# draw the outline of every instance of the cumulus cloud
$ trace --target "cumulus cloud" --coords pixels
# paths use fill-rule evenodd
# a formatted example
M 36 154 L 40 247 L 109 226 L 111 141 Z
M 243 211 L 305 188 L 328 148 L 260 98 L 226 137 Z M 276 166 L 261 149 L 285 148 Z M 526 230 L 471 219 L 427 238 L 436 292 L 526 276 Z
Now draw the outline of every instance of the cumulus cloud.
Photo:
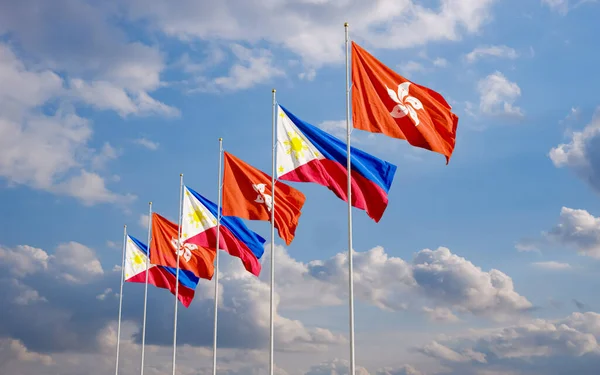
M 98 168 L 105 162 L 116 157 L 114 150 L 109 145 L 104 147 L 100 153 L 96 154 L 87 145 L 91 138 L 92 132 L 89 121 L 77 115 L 69 105 L 60 105 L 54 114 L 47 115 L 39 113 L 34 109 L 47 103 L 63 93 L 62 79 L 50 70 L 28 69 L 9 47 L 0 43 L 0 78 L 3 82 L 0 93 L 0 176 L 12 184 L 22 184 L 46 191 L 72 196 L 89 205 L 104 202 L 123 202 L 134 198 L 119 195 L 108 190 L 102 177 L 95 173 L 87 171 L 81 167 L 87 162 Z
M 12 307 L 0 310 L 0 337 L 9 337 L 21 341 L 29 348 L 42 353 L 91 352 L 97 349 L 98 344 L 94 339 L 117 318 L 114 290 L 118 290 L 120 271 L 107 272 L 103 269 L 94 250 L 75 242 L 58 244 L 54 253 L 50 254 L 41 249 L 24 246 L 12 249 L 0 247 L 0 270 L 5 277 L 0 277 L 0 304 Z M 269 286 L 244 270 L 242 265 L 232 261 L 232 268 L 224 267 L 220 280 L 221 292 L 219 315 L 220 323 L 220 347 L 239 349 L 262 349 L 268 344 L 269 306 Z M 205 280 L 198 285 L 192 308 L 180 310 L 178 343 L 200 347 L 212 345 L 212 312 L 213 284 Z M 320 327 L 307 327 L 301 322 L 277 314 L 275 318 L 277 351 L 312 351 L 346 342 L 344 336 Z M 151 288 L 148 303 L 152 310 L 148 317 L 149 332 L 146 340 L 149 345 L 169 346 L 172 339 L 172 325 L 164 322 L 172 322 L 172 296 L 168 291 Z M 136 343 L 140 341 L 139 333 L 141 314 L 140 294 L 133 291 L 137 285 L 128 284 L 124 292 L 123 320 L 134 324 L 137 332 L 133 332 Z
M 550 159 L 557 168 L 565 168 L 569 169 L 582 180 L 596 191 L 600 193 L 600 153 L 597 152 L 600 150 L 600 111 L 596 111 L 591 121 L 583 130 L 572 132 L 569 136 L 569 141 L 552 148 L 549 153 Z
M 521 88 L 514 82 L 509 81 L 501 72 L 497 71 L 478 81 L 477 88 L 480 95 L 480 100 L 479 109 L 481 113 L 488 115 L 503 115 L 520 117 L 524 115 L 520 107 L 514 105 L 514 101 L 521 96 Z
M 588 312 L 586 313 L 574 313 L 564 319 L 552 320 L 535 319 L 529 322 L 504 328 L 481 331 L 474 331 L 462 336 L 435 341 L 421 348 L 421 353 L 438 360 L 449 370 L 442 374 L 481 374 L 487 371 L 500 373 L 537 374 L 557 375 L 568 373 L 590 375 L 596 373 L 600 360 L 600 347 L 597 342 L 600 337 L 600 314 Z
M 266 41 L 276 46 L 281 46 L 301 57 L 305 65 L 318 67 L 324 64 L 342 62 L 344 57 L 343 42 L 343 23 L 349 21 L 351 35 L 354 40 L 363 41 L 375 48 L 408 48 L 434 41 L 457 41 L 465 34 L 475 33 L 488 21 L 493 0 L 472 1 L 466 2 L 444 1 L 440 7 L 430 8 L 409 0 L 403 1 L 388 0 L 375 2 L 354 0 L 344 3 L 325 1 L 298 2 L 289 0 L 274 2 L 249 2 L 241 0 L 232 0 L 216 3 L 211 2 L 203 3 L 187 0 L 174 7 L 166 0 L 141 1 L 126 1 L 130 19 L 146 20 L 167 35 L 186 41 L 193 39 L 207 40 L 216 38 L 225 41 L 255 43 Z
M 559 243 L 573 248 L 580 254 L 596 258 L 600 258 L 600 218 L 595 217 L 585 210 L 562 207 L 560 212 L 559 221 L 551 230 L 546 233 L 549 238 Z
M 516 292 L 511 278 L 498 270 L 484 271 L 464 258 L 451 253 L 449 249 L 442 247 L 435 250 L 425 249 L 416 253 L 410 263 L 400 258 L 389 256 L 380 246 L 367 251 L 354 253 L 355 298 L 388 311 L 400 311 L 424 302 L 435 303 L 430 312 L 451 321 L 454 315 L 452 311 L 499 319 L 504 319 L 527 311 L 533 307 L 530 301 Z M 317 260 L 306 263 L 302 263 L 292 259 L 284 248 L 276 247 L 278 263 L 277 267 L 279 276 L 277 280 L 281 301 L 288 309 L 304 309 L 314 306 L 329 306 L 342 305 L 347 297 L 347 253 L 340 253 L 326 260 Z

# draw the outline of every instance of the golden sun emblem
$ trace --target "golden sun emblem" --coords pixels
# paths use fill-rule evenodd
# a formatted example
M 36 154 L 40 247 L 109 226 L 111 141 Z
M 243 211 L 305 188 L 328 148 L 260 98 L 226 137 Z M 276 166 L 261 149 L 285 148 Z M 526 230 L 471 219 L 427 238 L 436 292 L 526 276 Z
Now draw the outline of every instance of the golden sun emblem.
M 304 142 L 298 135 L 288 131 L 288 137 L 289 141 L 284 141 L 285 146 L 289 147 L 286 153 L 289 154 L 293 153 L 297 160 L 298 158 L 304 156 L 304 151 L 310 150 Z
M 216 225 L 216 220 L 213 218 L 211 221 L 204 212 L 198 209 L 193 209 L 195 210 L 187 215 L 189 216 L 192 226 L 193 224 L 197 228 L 200 226 L 204 227 L 204 226 L 210 222 L 211 222 Z
M 136 265 L 141 265 L 143 264 L 143 260 L 141 256 L 139 254 L 135 254 L 133 258 L 133 263 Z

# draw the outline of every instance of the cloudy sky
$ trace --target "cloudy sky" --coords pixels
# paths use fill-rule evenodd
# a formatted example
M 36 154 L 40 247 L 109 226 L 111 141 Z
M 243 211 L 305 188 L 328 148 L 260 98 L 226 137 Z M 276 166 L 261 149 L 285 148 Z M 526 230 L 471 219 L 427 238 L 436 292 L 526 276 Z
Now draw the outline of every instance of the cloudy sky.
M 401 74 L 446 96 L 460 118 L 456 148 L 449 166 L 442 155 L 410 147 L 404 142 L 355 130 L 354 145 L 398 165 L 387 211 L 378 225 L 355 209 L 356 359 L 360 375 L 523 375 L 596 374 L 600 364 L 600 262 L 600 110 L 597 39 L 600 4 L 592 0 L 374 0 L 225 0 L 221 1 L 115 0 L 105 2 L 81 0 L 0 0 L 0 285 L 0 374 L 100 375 L 114 371 L 122 234 L 125 223 L 131 234 L 145 241 L 147 204 L 173 221 L 177 215 L 180 172 L 188 185 L 213 201 L 217 199 L 218 137 L 223 137 L 225 150 L 268 172 L 271 164 L 271 88 L 277 88 L 278 101 L 296 115 L 336 135 L 342 135 L 345 110 L 343 23 L 349 21 L 351 38 Z M 276 239 L 276 373 L 292 375 L 348 374 L 346 205 L 323 186 L 294 183 L 307 197 L 296 238 L 289 248 Z M 268 272 L 257 278 L 244 271 L 238 259 L 222 256 L 219 374 L 265 374 L 268 362 Z M 178 374 L 205 375 L 211 371 L 213 282 L 201 281 L 190 309 L 180 308 Z M 167 290 L 149 289 L 146 374 L 163 374 L 171 370 L 173 297 Z M 124 285 L 121 370 L 133 374 L 139 369 L 143 284 Z M 269 224 L 251 221 L 248 225 L 268 239 Z M 267 246 L 262 267 L 270 266 Z

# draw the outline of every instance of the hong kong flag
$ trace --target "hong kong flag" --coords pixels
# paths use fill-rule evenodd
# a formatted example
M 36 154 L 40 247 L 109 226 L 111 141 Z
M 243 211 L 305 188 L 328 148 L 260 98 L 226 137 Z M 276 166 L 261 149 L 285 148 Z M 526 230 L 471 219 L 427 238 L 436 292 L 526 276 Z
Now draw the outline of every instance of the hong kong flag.
M 405 140 L 413 146 L 430 150 L 446 156 L 447 165 L 453 152 L 455 145 L 458 117 L 451 111 L 451 107 L 439 93 L 410 81 L 395 72 L 352 41 L 352 119 L 354 128 L 374 133 L 381 133 L 393 138 Z

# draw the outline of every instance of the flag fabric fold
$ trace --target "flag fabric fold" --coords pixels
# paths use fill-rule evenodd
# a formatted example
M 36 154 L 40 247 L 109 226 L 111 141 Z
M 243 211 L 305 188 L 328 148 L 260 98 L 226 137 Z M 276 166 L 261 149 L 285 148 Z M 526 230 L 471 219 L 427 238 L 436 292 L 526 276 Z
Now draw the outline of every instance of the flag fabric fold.
M 125 282 L 138 283 L 146 283 L 146 272 L 148 272 L 148 284 L 160 288 L 169 290 L 175 296 L 176 282 L 176 269 L 171 267 L 164 267 L 149 263 L 146 270 L 146 264 L 148 251 L 147 246 L 133 236 L 128 235 L 126 246 L 125 277 Z M 186 308 L 190 305 L 194 297 L 196 287 L 200 279 L 191 272 L 180 269 L 179 274 L 178 298 Z
M 381 133 L 393 138 L 406 140 L 410 145 L 430 150 L 446 156 L 447 165 L 455 147 L 458 117 L 451 111 L 451 107 L 442 96 L 434 90 L 410 81 L 395 72 L 354 42 L 352 42 L 352 117 L 354 128 L 374 133 Z
M 253 220 L 271 221 L 271 211 L 273 206 L 272 197 L 272 177 L 229 153 L 224 152 L 223 201 L 223 214 Z M 303 193 L 279 181 L 275 181 L 275 204 L 274 221 L 280 238 L 290 245 L 294 237 L 304 203 L 306 198 Z
M 152 213 L 152 236 L 150 248 L 150 261 L 154 264 L 170 267 L 177 267 L 177 252 L 176 252 L 178 241 L 178 225 L 170 221 L 157 213 Z M 200 246 L 192 241 L 187 241 L 185 234 L 185 228 L 182 224 L 182 234 L 181 243 L 179 247 L 179 266 L 180 270 L 186 270 L 191 272 L 200 278 L 211 280 L 214 273 L 214 259 L 216 255 L 215 251 Z
M 182 230 L 184 234 L 185 242 L 207 249 L 216 250 L 217 217 L 217 205 L 185 185 L 184 190 L 184 196 Z M 228 216 L 221 216 L 219 248 L 226 251 L 231 255 L 240 258 L 246 270 L 258 277 L 262 268 L 259 260 L 264 252 L 265 239 L 248 228 L 240 218 Z
M 284 180 L 302 182 L 313 182 L 327 187 L 342 200 L 347 201 L 347 145 L 343 142 L 326 132 L 298 118 L 282 106 L 278 104 L 277 113 L 277 178 Z M 388 204 L 388 195 L 397 167 L 389 162 L 382 160 L 359 149 L 351 147 L 351 176 L 352 206 L 364 210 L 375 222 L 379 222 Z

